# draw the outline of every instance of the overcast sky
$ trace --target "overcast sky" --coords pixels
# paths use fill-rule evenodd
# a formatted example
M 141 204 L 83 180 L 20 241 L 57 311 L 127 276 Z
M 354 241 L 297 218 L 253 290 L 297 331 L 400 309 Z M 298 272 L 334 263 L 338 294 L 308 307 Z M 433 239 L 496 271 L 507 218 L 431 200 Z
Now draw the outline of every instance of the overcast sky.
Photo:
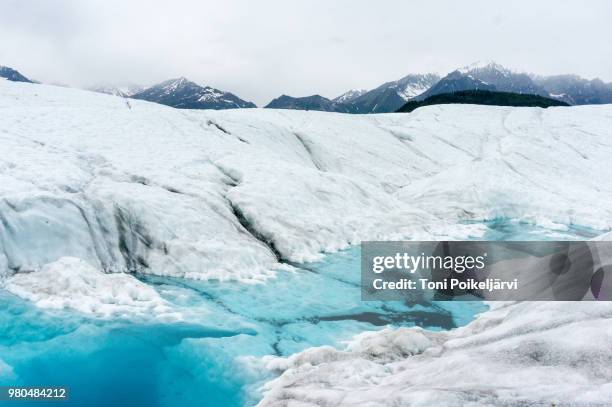
M 598 77 L 612 82 L 612 0 L 571 1 L 555 0 L 390 1 L 328 0 L 165 0 L 0 0 L 0 65 L 10 66 L 37 80 L 83 86 L 99 83 L 131 83 L 150 84 L 182 75 L 201 84 L 231 91 L 243 98 L 261 105 L 282 94 L 304 96 L 317 93 L 332 98 L 351 88 L 371 88 L 411 73 L 436 72 L 443 74 L 478 60 L 493 60 L 514 69 L 544 74 L 576 73 L 589 78 Z

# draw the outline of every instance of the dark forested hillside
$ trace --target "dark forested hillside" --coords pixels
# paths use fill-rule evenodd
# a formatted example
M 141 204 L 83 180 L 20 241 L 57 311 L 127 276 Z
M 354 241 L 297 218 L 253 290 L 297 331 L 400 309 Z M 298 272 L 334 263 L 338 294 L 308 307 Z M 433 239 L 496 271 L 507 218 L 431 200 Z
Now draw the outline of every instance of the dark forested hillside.
M 425 106 L 443 104 L 471 104 L 486 105 L 509 106 L 547 107 L 554 106 L 569 106 L 565 102 L 537 95 L 490 91 L 484 90 L 468 90 L 452 93 L 448 93 L 433 95 L 421 101 L 409 101 L 397 111 L 400 112 L 410 112 L 420 107 Z

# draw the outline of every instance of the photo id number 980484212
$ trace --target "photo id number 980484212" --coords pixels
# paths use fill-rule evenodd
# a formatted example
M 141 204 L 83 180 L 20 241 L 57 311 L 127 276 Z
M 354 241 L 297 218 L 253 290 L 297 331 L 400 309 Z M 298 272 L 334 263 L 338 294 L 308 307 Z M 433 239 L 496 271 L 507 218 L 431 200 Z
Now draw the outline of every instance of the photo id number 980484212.
M 64 387 L 46 387 L 24 386 L 0 386 L 0 400 L 8 401 L 9 400 L 67 400 L 69 396 L 68 388 Z

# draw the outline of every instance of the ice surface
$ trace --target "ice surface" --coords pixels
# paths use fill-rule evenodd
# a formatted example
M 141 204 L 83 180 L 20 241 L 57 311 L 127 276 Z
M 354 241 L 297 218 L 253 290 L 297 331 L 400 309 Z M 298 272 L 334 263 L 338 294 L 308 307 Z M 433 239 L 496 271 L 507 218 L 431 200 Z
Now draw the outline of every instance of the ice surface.
M 612 398 L 612 357 L 609 351 L 612 340 L 612 305 L 605 303 L 526 302 L 500 305 L 483 314 L 468 326 L 445 332 L 433 332 L 415 328 L 391 329 L 357 335 L 342 351 L 329 347 L 311 348 L 288 358 L 265 357 L 269 369 L 283 372 L 280 376 L 266 385 L 266 394 L 259 406 L 304 406 L 308 405 L 331 406 L 391 406 L 402 405 L 419 406 L 442 405 L 449 406 L 476 405 L 480 406 L 515 405 L 606 405 Z
M 17 296 L 31 301 L 41 308 L 62 309 L 69 308 L 87 314 L 103 317 L 112 317 L 157 316 L 163 319 L 180 319 L 180 315 L 172 310 L 169 303 L 162 299 L 152 287 L 139 281 L 130 275 L 121 273 L 111 274 L 105 274 L 80 259 L 67 257 L 63 257 L 56 261 L 45 265 L 41 270 L 33 272 L 16 274 L 8 278 L 5 284 L 5 289 Z
M 34 270 L 65 256 L 77 257 L 105 271 L 141 271 L 154 274 L 204 279 L 262 281 L 272 276 L 279 260 L 297 262 L 320 259 L 320 252 L 336 251 L 365 239 L 432 239 L 476 237 L 482 230 L 459 221 L 509 217 L 536 224 L 577 224 L 604 230 L 612 226 L 611 166 L 605 165 L 612 150 L 608 129 L 612 127 L 612 106 L 591 106 L 546 109 L 469 106 L 439 106 L 420 109 L 411 114 L 357 115 L 262 109 L 227 111 L 183 111 L 137 100 L 128 107 L 122 98 L 71 89 L 5 81 L 0 84 L 0 214 L 3 226 L 0 232 L 0 274 Z

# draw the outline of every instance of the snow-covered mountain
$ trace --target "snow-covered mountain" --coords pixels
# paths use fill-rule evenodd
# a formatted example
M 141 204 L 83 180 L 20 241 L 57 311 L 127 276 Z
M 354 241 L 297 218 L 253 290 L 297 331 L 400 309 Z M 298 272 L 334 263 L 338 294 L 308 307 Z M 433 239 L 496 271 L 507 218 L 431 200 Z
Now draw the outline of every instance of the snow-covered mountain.
M 599 79 L 588 80 L 576 75 L 559 75 L 555 76 L 533 76 L 533 81 L 543 88 L 553 97 L 573 105 L 594 104 L 601 104 L 612 103 L 612 83 L 606 83 Z
M 506 92 L 524 94 L 531 94 L 543 96 L 549 96 L 547 92 L 540 86 L 534 83 L 529 75 L 522 73 L 516 73 L 494 62 L 486 62 L 484 63 L 477 63 L 455 70 L 443 78 L 435 85 L 422 94 L 419 95 L 414 99 L 420 101 L 438 94 L 458 92 L 468 90 L 484 90 Z
M 356 113 L 375 113 L 394 112 L 402 106 L 410 99 L 424 92 L 436 84 L 441 78 L 436 74 L 410 74 L 396 81 L 388 82 L 352 100 L 353 110 Z
M 349 103 L 356 99 L 357 98 L 368 92 L 368 90 L 366 89 L 352 89 L 333 99 L 332 100 L 333 102 L 338 103 Z
M 433 87 L 417 97 L 416 100 L 423 100 L 428 97 L 438 94 L 477 89 L 524 94 L 532 94 L 560 100 L 573 105 L 596 104 L 612 103 L 612 83 L 605 83 L 599 79 L 588 80 L 575 75 L 540 76 L 512 71 L 494 62 L 490 61 L 476 63 L 459 69 L 449 74 Z
M 145 100 L 183 109 L 213 109 L 217 110 L 239 108 L 252 108 L 257 107 L 252 102 L 244 101 L 232 93 L 219 90 L 208 86 L 203 87 L 182 77 L 176 79 L 172 79 L 153 86 L 135 94 L 131 95 L 132 98 Z
M 468 90 L 482 90 L 495 91 L 496 87 L 492 84 L 486 83 L 469 75 L 456 70 L 447 75 L 426 91 L 415 97 L 414 100 L 421 101 L 435 95 L 442 94 L 451 93 Z
M 130 97 L 146 89 L 146 87 L 138 85 L 134 85 L 118 86 L 106 84 L 96 85 L 86 89 L 95 92 L 117 96 L 122 97 Z
M 312 110 L 347 113 L 377 113 L 394 112 L 402 106 L 411 98 L 425 91 L 439 80 L 439 76 L 433 74 L 415 75 L 406 76 L 396 81 L 388 82 L 372 90 L 356 89 L 350 90 L 331 100 L 318 95 L 297 98 L 285 95 L 273 100 L 265 107 L 270 108 L 292 109 L 297 110 Z
M 31 80 L 26 77 L 19 72 L 18 71 L 6 66 L 1 66 L 0 64 L 0 78 L 3 78 L 11 81 L 20 82 L 34 83 L 35 82 Z
M 531 94 L 543 96 L 549 96 L 549 93 L 542 87 L 535 83 L 529 75 L 525 73 L 514 72 L 492 61 L 486 62 L 478 62 L 468 66 L 459 69 L 458 71 L 463 74 L 471 77 L 487 84 L 495 86 L 496 90 L 502 92 L 507 92 L 523 94 Z
M 284 95 L 272 101 L 267 107 L 301 110 L 314 110 L 356 113 L 376 113 L 395 112 L 410 100 L 420 101 L 435 95 L 470 90 L 483 90 L 535 95 L 556 99 L 571 104 L 593 104 L 612 103 L 612 84 L 607 84 L 597 79 L 589 81 L 576 76 L 565 75 L 548 77 L 539 77 L 525 73 L 513 71 L 493 61 L 474 63 L 451 72 L 442 78 L 435 74 L 410 74 L 396 81 L 387 82 L 372 90 L 351 90 L 331 100 L 318 95 L 301 98 L 295 98 Z
M 264 108 L 275 109 L 309 110 L 349 113 L 350 111 L 350 104 L 334 101 L 336 100 L 331 100 L 319 95 L 315 95 L 304 97 L 292 97 L 287 95 L 283 95 L 269 102 Z

